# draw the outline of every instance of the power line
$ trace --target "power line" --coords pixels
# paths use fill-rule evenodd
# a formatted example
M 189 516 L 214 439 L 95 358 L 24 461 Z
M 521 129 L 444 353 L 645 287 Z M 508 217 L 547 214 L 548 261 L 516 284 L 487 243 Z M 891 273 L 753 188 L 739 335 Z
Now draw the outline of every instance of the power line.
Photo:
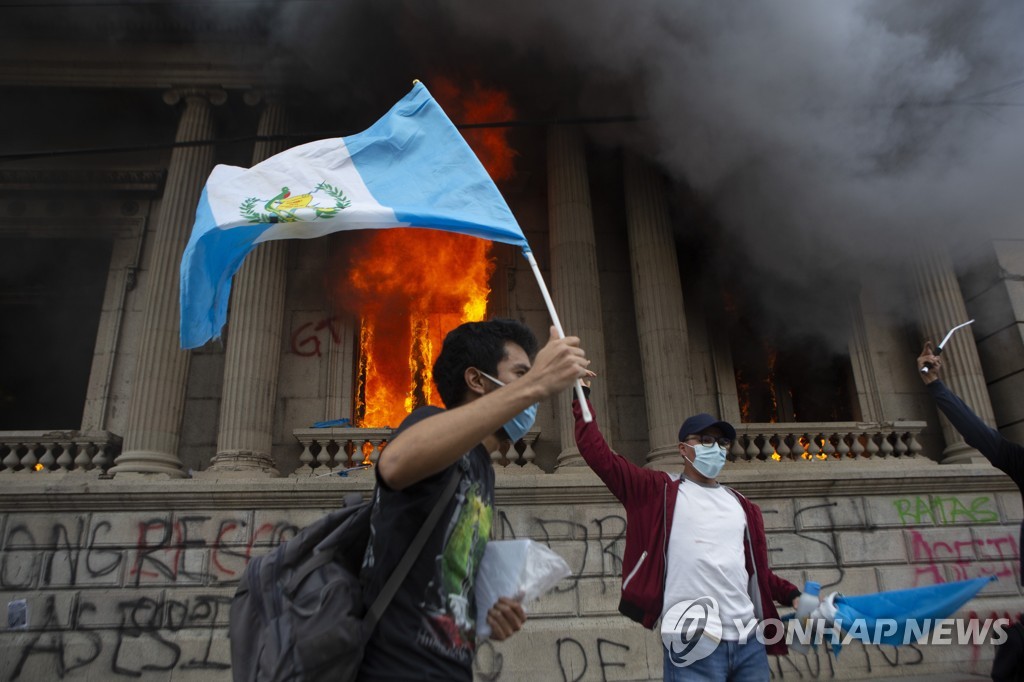
M 251 135 L 228 138 L 213 138 L 190 141 L 145 144 L 116 147 L 101 147 L 35 151 L 0 154 L 0 161 L 22 160 L 26 159 L 125 153 L 216 145 L 222 145 L 264 141 L 299 140 L 313 140 L 345 136 L 340 131 L 312 131 L 312 132 L 269 135 Z M 586 125 L 636 122 L 644 119 L 634 116 L 617 116 L 613 117 L 580 118 L 547 120 L 516 120 L 492 122 L 455 124 L 457 128 L 466 129 L 529 127 L 552 125 Z

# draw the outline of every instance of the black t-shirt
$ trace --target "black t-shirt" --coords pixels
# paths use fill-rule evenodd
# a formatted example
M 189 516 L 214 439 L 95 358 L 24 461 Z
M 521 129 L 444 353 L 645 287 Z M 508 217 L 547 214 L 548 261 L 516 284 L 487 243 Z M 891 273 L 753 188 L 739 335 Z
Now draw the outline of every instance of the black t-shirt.
M 384 613 L 366 649 L 359 680 L 472 680 L 472 662 L 475 654 L 476 628 L 475 577 L 491 531 L 494 502 L 494 473 L 488 452 L 479 444 L 453 466 L 401 491 L 390 490 L 378 475 L 371 521 L 371 537 L 362 569 L 363 599 L 368 609 L 442 494 L 454 467 L 459 469 L 461 480 L 452 499 L 401 587 Z M 395 436 L 416 422 L 443 411 L 433 406 L 416 409 L 397 429 Z M 387 457 L 386 446 L 380 457 Z

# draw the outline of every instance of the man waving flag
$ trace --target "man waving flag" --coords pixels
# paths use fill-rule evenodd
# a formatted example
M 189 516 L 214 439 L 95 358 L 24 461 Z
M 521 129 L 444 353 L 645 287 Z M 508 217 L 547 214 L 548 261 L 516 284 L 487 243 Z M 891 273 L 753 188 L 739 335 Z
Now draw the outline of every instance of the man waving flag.
M 293 238 L 309 239 L 344 230 L 416 227 L 439 229 L 521 246 L 528 251 L 527 241 L 513 214 L 481 163 L 422 83 L 416 82 L 411 92 L 365 132 L 345 137 L 316 141 L 284 151 L 249 169 L 219 165 L 211 173 L 198 204 L 195 224 L 181 264 L 181 347 L 193 349 L 220 335 L 227 318 L 231 281 L 247 254 L 260 242 Z

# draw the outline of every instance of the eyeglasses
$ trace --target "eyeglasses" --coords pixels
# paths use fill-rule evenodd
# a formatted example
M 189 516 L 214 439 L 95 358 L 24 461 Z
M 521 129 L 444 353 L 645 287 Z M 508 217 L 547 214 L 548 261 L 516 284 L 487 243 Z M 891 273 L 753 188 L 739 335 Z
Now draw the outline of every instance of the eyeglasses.
M 689 436 L 684 440 L 694 440 L 698 441 L 705 446 L 710 446 L 716 443 L 723 448 L 729 448 L 732 443 L 732 439 L 725 437 L 718 437 L 708 434 L 704 434 L 700 435 L 693 435 Z

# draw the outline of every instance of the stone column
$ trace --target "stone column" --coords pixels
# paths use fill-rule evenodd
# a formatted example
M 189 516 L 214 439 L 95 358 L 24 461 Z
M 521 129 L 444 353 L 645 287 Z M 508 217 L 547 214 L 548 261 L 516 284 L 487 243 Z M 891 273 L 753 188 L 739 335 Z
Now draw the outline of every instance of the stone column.
M 548 179 L 549 237 L 551 256 L 552 298 L 566 334 L 580 337 L 582 345 L 597 372 L 606 373 L 604 338 L 596 248 L 584 140 L 580 129 L 567 126 L 553 126 L 548 129 Z M 568 406 L 568 397 L 561 396 L 557 406 L 562 449 L 558 457 L 557 468 L 585 465 L 575 445 L 574 421 Z M 591 398 L 597 415 L 608 437 L 610 418 L 607 408 L 607 378 L 603 376 L 594 382 Z
M 273 418 L 276 401 L 285 308 L 287 240 L 262 243 L 248 255 L 233 281 L 227 333 L 225 367 L 216 454 L 211 463 L 210 472 L 235 472 L 249 476 L 278 476 L 271 453 L 273 438 Z M 256 133 L 261 136 L 279 134 L 286 130 L 284 105 L 273 97 L 266 102 Z M 252 161 L 254 165 L 283 150 L 284 141 L 261 141 L 255 144 Z
M 969 319 L 956 275 L 949 254 L 943 250 L 934 249 L 921 252 L 915 260 L 913 268 L 921 315 L 921 334 L 931 339 L 936 346 L 949 329 Z M 993 411 L 973 334 L 970 327 L 957 332 L 946 345 L 943 351 L 944 364 L 941 376 L 944 382 L 971 407 L 982 420 L 991 426 L 995 423 Z M 961 436 L 941 414 L 940 419 L 947 446 L 943 452 L 943 463 L 965 463 L 982 457 L 977 451 L 966 444 Z
M 212 145 L 174 147 L 172 152 L 158 220 L 154 230 L 147 270 L 140 275 L 145 287 L 143 321 L 122 454 L 116 458 L 112 473 L 119 476 L 126 474 L 166 474 L 172 477 L 183 477 L 182 464 L 177 455 L 190 355 L 179 347 L 179 271 L 182 255 L 194 222 L 196 207 L 205 181 L 212 169 L 214 154 Z M 163 99 L 170 105 L 185 101 L 175 140 L 179 143 L 208 139 L 213 136 L 211 104 L 222 104 L 227 98 L 223 91 L 179 90 L 166 93 Z
M 626 159 L 624 176 L 626 215 L 635 311 L 644 382 L 650 450 L 646 466 L 653 468 L 666 464 L 679 465 L 678 446 L 678 429 L 684 419 L 695 412 L 689 363 L 689 343 L 677 254 L 662 178 L 650 165 L 630 154 Z

